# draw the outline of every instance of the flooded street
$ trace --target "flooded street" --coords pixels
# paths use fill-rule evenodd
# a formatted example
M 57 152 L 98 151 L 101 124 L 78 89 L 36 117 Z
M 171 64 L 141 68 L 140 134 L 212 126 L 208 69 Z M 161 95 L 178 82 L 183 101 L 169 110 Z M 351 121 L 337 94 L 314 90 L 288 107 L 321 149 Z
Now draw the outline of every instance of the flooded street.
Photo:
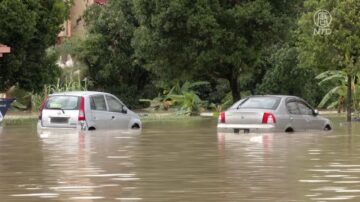
M 0 137 L 0 201 L 151 201 L 320 201 L 333 201 L 339 200 L 360 201 L 360 132 L 360 124 L 355 122 L 350 128 L 345 124 L 334 123 L 335 130 L 331 132 L 281 134 L 216 134 L 216 120 L 201 120 L 145 123 L 141 134 L 110 131 L 83 132 L 67 131 L 37 133 L 35 123 L 22 126 L 7 126 L 3 128 Z

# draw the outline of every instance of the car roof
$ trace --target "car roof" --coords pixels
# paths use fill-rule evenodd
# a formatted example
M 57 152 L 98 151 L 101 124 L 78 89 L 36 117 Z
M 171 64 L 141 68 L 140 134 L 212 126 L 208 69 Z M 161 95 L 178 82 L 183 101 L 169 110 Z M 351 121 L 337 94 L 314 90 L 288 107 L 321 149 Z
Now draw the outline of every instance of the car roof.
M 253 95 L 248 97 L 272 97 L 287 98 L 291 98 L 302 99 L 296 96 L 288 95 Z
M 277 97 L 283 99 L 281 100 L 285 100 L 289 98 L 292 99 L 300 100 L 308 104 L 308 102 L 302 98 L 298 97 L 299 96 L 287 95 L 251 95 L 253 96 L 249 96 L 249 98 L 252 97 Z
M 106 94 L 110 95 L 110 94 L 105 92 L 91 91 L 68 91 L 66 92 L 60 92 L 51 94 L 50 96 L 62 95 L 77 96 L 88 96 L 98 94 Z

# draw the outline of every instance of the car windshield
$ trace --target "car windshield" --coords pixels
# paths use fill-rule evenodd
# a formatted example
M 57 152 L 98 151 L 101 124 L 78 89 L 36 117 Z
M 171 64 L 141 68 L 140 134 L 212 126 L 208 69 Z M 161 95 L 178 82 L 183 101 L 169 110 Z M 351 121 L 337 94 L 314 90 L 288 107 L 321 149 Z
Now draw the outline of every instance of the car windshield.
M 50 96 L 46 104 L 45 109 L 54 109 L 71 110 L 77 110 L 79 107 L 79 97 L 75 96 Z
M 242 102 L 238 108 L 243 108 L 262 109 L 271 109 L 273 110 L 277 108 L 280 102 L 281 98 L 277 97 L 251 97 L 249 98 L 243 102 Z

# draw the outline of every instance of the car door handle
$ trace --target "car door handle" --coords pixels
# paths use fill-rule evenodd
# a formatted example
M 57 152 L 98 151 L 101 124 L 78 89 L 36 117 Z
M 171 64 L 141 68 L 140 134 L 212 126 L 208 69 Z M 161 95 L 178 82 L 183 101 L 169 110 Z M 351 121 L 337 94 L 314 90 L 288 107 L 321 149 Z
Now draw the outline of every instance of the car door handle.
M 290 120 L 293 120 L 295 118 L 291 117 L 290 116 Z

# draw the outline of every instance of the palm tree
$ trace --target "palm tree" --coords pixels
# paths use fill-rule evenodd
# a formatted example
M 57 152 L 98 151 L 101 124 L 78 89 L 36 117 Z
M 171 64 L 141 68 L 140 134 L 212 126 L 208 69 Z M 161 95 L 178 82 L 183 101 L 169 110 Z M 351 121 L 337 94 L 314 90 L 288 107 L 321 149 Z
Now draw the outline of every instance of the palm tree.
M 196 91 L 193 90 L 195 87 L 204 85 L 209 84 L 209 82 L 201 81 L 192 83 L 186 80 L 181 86 L 179 82 L 170 89 L 163 94 L 153 99 L 140 99 L 141 102 L 147 102 L 151 104 L 149 108 L 157 110 L 158 109 L 168 110 L 171 107 L 178 107 L 176 112 L 180 114 L 191 115 L 197 114 L 200 112 L 200 108 L 202 107 L 204 102 L 201 100 Z
M 343 108 L 344 109 L 347 97 L 348 75 L 346 72 L 338 70 L 329 70 L 320 74 L 315 78 L 321 80 L 318 85 L 323 85 L 326 83 L 331 82 L 336 85 L 331 89 L 328 92 L 323 98 L 318 106 L 321 108 L 326 106 L 327 109 L 332 109 L 337 108 L 339 114 Z M 360 86 L 356 84 L 360 77 L 357 73 L 352 79 L 351 86 L 353 97 L 353 104 L 352 108 L 357 111 L 359 104 L 359 98 L 358 94 L 360 91 Z
M 181 112 L 188 115 L 197 114 L 200 112 L 200 109 L 203 103 L 203 102 L 197 94 L 193 89 L 195 87 L 204 85 L 209 84 L 209 82 L 201 81 L 192 83 L 188 81 L 187 81 L 180 86 L 179 82 L 170 90 L 166 97 L 167 100 L 171 100 L 172 101 L 174 105 L 179 104 L 180 106 L 180 112 Z

